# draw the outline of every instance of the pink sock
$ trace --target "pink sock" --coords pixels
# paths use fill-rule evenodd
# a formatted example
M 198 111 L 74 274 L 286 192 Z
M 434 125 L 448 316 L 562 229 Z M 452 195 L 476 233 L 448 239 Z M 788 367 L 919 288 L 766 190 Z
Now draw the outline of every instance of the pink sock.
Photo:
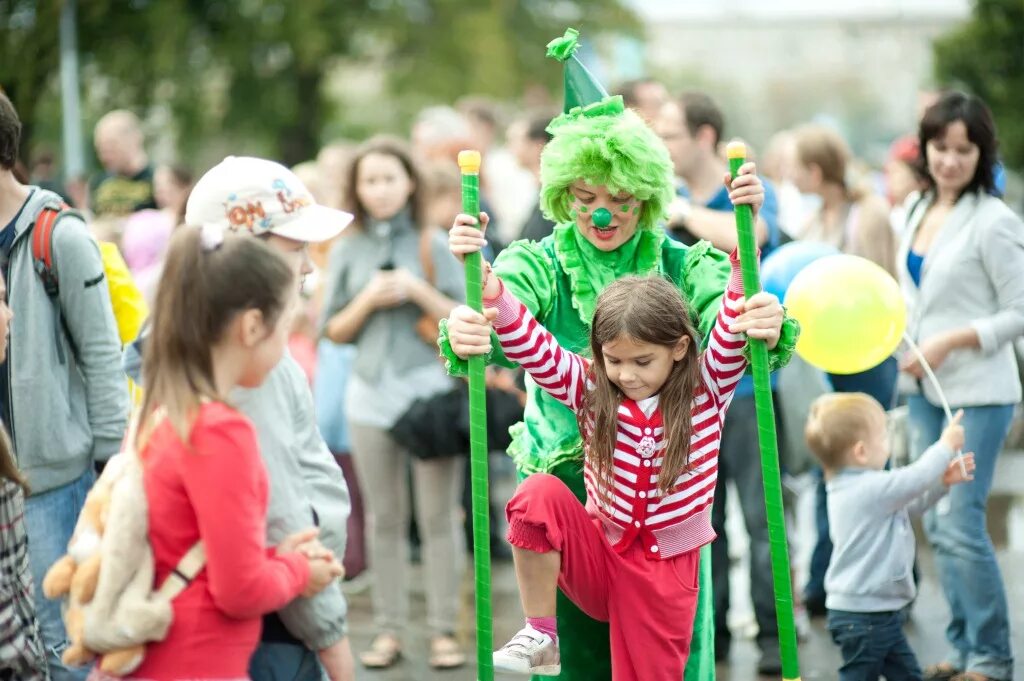
M 526 623 L 530 626 L 542 633 L 549 635 L 553 640 L 557 642 L 557 621 L 555 616 L 547 617 L 526 617 Z

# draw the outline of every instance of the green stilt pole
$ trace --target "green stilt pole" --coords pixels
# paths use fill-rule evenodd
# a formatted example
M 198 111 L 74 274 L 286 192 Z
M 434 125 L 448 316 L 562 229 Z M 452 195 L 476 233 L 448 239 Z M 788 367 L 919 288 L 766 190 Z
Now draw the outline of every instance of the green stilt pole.
M 469 387 L 471 475 L 476 618 L 477 622 L 477 660 L 479 681 L 493 681 L 494 674 L 492 657 L 493 643 L 489 533 L 488 450 L 486 407 L 485 365 L 483 356 L 472 356 L 469 361 Z M 479 171 L 482 157 L 478 151 L 461 151 L 457 157 L 462 176 L 462 212 L 474 216 L 479 215 Z M 482 313 L 481 253 L 469 254 L 465 261 L 466 301 L 472 309 Z
M 750 358 L 754 384 L 754 390 L 766 507 L 783 679 L 787 681 L 799 681 L 800 677 L 788 551 L 773 404 L 771 390 L 767 348 L 763 340 L 749 338 Z M 745 296 L 750 297 L 761 290 L 752 212 L 750 205 L 736 205 L 734 209 L 738 236 L 738 244 Z M 730 171 L 734 179 L 745 160 L 746 148 L 742 142 L 731 142 L 727 148 Z

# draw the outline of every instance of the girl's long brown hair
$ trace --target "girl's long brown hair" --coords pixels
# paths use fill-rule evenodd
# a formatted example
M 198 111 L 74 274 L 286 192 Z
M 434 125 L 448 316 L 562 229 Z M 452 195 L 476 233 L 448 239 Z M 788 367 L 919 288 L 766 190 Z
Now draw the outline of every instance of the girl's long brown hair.
M 660 276 L 628 277 L 613 282 L 599 296 L 592 324 L 591 345 L 594 360 L 591 375 L 595 388 L 584 392 L 583 409 L 579 410 L 580 430 L 587 433 L 585 418 L 593 419 L 587 446 L 587 456 L 602 485 L 610 488 L 613 475 L 613 457 L 617 434 L 618 409 L 625 395 L 608 379 L 603 352 L 603 345 L 624 336 L 639 342 L 650 343 L 674 349 L 683 337 L 690 339 L 686 355 L 674 364 L 666 381 L 659 391 L 659 405 L 663 419 L 665 449 L 660 453 L 664 457 L 658 482 L 659 491 L 667 492 L 680 474 L 687 470 L 692 426 L 692 405 L 694 397 L 701 384 L 700 367 L 697 357 L 700 341 L 687 305 L 675 285 Z
M 14 456 L 13 447 L 2 423 L 0 423 L 0 478 L 5 479 L 18 485 L 28 494 L 30 490 L 27 482 L 23 475 L 17 466 Z
M 158 408 L 162 410 L 183 442 L 188 442 L 191 425 L 202 400 L 223 400 L 215 384 L 211 351 L 236 315 L 250 309 L 260 310 L 267 329 L 274 328 L 285 306 L 295 290 L 295 274 L 283 257 L 259 239 L 246 235 L 226 234 L 218 246 L 203 245 L 199 228 L 185 227 L 176 231 L 172 237 L 155 301 L 151 329 L 144 348 L 143 371 L 146 387 L 135 444 L 139 452 L 154 423 L 151 417 Z
M 357 187 L 359 168 L 362 160 L 369 155 L 376 154 L 394 157 L 399 160 L 405 171 L 414 184 L 413 190 L 408 203 L 410 210 L 410 218 L 415 228 L 421 228 L 426 218 L 427 189 L 424 175 L 408 144 L 400 138 L 388 135 L 377 135 L 362 143 L 355 151 L 347 168 L 342 208 L 355 216 L 353 225 L 361 230 L 365 227 L 368 215 L 358 198 Z

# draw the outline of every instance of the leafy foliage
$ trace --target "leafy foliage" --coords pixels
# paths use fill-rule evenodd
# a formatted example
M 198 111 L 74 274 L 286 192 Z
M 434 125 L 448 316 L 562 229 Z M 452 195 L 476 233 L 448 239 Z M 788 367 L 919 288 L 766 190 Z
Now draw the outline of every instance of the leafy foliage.
M 640 24 L 622 0 L 561 1 L 539 0 L 247 0 L 91 0 L 78 2 L 78 41 L 85 122 L 90 123 L 112 107 L 127 107 L 166 123 L 181 156 L 189 158 L 224 152 L 270 154 L 292 164 L 313 156 L 326 133 L 365 132 L 357 121 L 372 121 L 375 132 L 384 128 L 407 129 L 411 116 L 423 104 L 449 102 L 466 93 L 485 94 L 509 101 L 537 84 L 554 92 L 560 83 L 561 68 L 544 60 L 544 44 L 572 23 L 591 39 L 604 30 L 637 34 Z M 0 84 L 13 100 L 26 124 L 26 149 L 43 139 L 55 147 L 59 132 L 59 25 L 62 0 L 0 0 Z M 360 80 L 371 70 L 379 71 L 379 88 L 350 95 L 345 79 Z
M 946 84 L 963 87 L 984 99 L 993 111 L 999 133 L 1001 157 L 1010 168 L 1024 169 L 1024 80 L 1024 41 L 1021 37 L 1021 29 L 1024 25 L 1024 3 L 1019 0 L 975 0 L 971 19 L 961 27 L 936 41 L 934 48 L 936 73 L 940 81 Z

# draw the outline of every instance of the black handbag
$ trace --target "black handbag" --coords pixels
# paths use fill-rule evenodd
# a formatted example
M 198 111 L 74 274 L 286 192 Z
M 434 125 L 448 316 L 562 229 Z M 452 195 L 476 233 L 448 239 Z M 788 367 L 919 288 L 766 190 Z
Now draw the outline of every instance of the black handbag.
M 468 393 L 464 383 L 460 381 L 457 386 L 450 391 L 415 400 L 390 429 L 390 436 L 412 455 L 422 459 L 430 459 L 454 456 L 467 453 L 469 448 L 468 435 L 460 426 L 460 420 L 463 412 L 468 412 Z
M 459 381 L 452 390 L 414 401 L 389 431 L 392 438 L 412 455 L 422 460 L 468 454 L 470 447 L 470 436 L 468 384 L 464 381 Z M 509 428 L 523 418 L 523 408 L 514 394 L 502 390 L 490 388 L 487 393 L 488 451 L 505 451 L 511 442 Z

